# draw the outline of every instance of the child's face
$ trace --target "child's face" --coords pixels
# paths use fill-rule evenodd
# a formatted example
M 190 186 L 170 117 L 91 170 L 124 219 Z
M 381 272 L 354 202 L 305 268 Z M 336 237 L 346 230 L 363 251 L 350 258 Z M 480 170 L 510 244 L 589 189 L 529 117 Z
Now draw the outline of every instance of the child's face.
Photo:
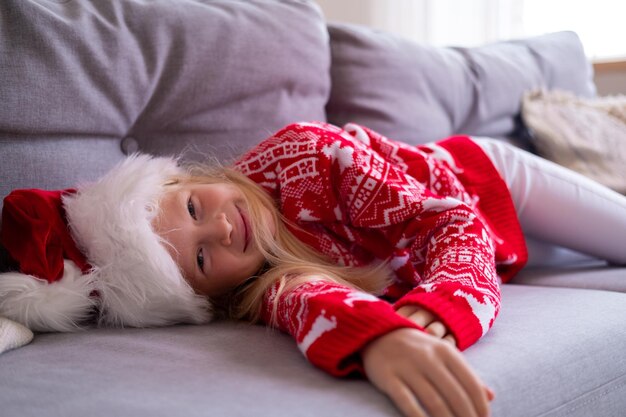
M 183 185 L 168 193 L 162 198 L 158 215 L 153 221 L 154 231 L 169 243 L 166 247 L 170 254 L 180 267 L 185 278 L 197 293 L 209 296 L 221 295 L 234 288 L 256 273 L 264 262 L 264 258 L 252 237 L 252 224 L 243 195 L 235 185 L 224 183 L 214 184 L 189 184 Z M 274 231 L 272 218 L 268 210 L 266 220 Z

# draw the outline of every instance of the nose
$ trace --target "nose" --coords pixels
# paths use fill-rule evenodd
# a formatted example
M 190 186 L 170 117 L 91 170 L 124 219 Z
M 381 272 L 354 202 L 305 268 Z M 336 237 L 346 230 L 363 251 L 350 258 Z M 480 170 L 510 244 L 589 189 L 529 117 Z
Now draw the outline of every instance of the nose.
M 224 246 L 230 246 L 232 242 L 232 236 L 233 226 L 229 221 L 225 213 L 219 213 L 207 219 L 205 223 L 201 225 L 202 238 L 208 243 L 214 243 L 216 242 Z

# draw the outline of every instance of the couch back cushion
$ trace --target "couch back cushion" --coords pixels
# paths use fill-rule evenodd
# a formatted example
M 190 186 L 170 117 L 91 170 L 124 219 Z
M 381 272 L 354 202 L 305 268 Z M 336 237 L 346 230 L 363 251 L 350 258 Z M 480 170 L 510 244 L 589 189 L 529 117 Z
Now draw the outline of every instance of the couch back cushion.
M 0 103 L 0 167 L 2 171 L 1 198 L 11 189 L 24 187 L 55 188 L 72 186 L 79 181 L 96 178 L 129 153 L 137 150 L 158 154 L 180 154 L 189 159 L 201 159 L 208 153 L 226 159 L 232 157 L 289 122 L 310 119 L 325 120 L 324 108 L 330 89 L 328 33 L 320 11 L 313 2 L 293 0 L 261 0 L 239 1 L 215 0 L 163 0 L 157 1 L 115 0 L 97 1 L 1 0 L 0 5 Z
M 523 93 L 527 90 L 541 87 L 563 89 L 588 98 L 595 95 L 591 66 L 585 56 L 579 39 L 574 32 L 561 32 L 522 40 L 502 42 L 471 48 L 446 48 L 426 46 L 386 33 L 348 24 L 330 24 L 329 28 L 333 66 L 331 72 L 333 88 L 327 108 L 327 117 L 330 122 L 340 125 L 350 121 L 364 124 L 390 137 L 416 144 L 436 140 L 457 133 L 497 137 L 512 135 L 519 117 Z

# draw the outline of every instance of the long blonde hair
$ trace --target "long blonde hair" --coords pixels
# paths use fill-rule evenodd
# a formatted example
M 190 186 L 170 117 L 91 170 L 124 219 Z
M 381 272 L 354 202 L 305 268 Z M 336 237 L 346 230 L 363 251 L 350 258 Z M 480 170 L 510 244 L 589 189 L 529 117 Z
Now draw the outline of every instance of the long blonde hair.
M 270 195 L 256 183 L 235 169 L 222 166 L 216 162 L 209 165 L 191 165 L 187 167 L 187 175 L 172 180 L 179 184 L 206 184 L 222 182 L 235 184 L 242 192 L 247 202 L 251 220 L 255 226 L 253 230 L 253 238 L 267 262 L 258 274 L 223 296 L 211 299 L 219 315 L 230 318 L 247 320 L 253 323 L 259 321 L 264 294 L 278 281 L 279 285 L 272 310 L 271 324 L 275 324 L 279 295 L 309 280 L 322 278 L 373 294 L 379 295 L 390 282 L 391 274 L 386 264 L 382 263 L 363 267 L 349 267 L 337 265 L 302 242 L 291 233 L 287 226 L 298 227 L 282 216 Z M 276 229 L 274 235 L 262 220 L 262 208 L 268 209 L 273 217 Z

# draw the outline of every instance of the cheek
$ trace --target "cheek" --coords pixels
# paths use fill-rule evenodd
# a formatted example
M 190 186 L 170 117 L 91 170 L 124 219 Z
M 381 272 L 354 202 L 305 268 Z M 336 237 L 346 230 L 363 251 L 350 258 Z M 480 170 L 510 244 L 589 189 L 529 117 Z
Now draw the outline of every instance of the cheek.
M 255 253 L 252 253 L 242 261 L 242 259 L 238 258 L 235 263 L 237 271 L 230 275 L 231 280 L 230 281 L 233 286 L 236 286 L 244 282 L 244 281 L 258 273 L 258 272 L 264 263 L 264 259 L 262 255 L 259 251 L 255 251 Z
M 247 275 L 246 279 L 251 277 L 252 276 L 257 275 L 265 263 L 265 259 L 261 253 L 260 251 L 255 254 L 256 255 L 251 261 L 249 265 L 250 269 L 248 274 Z
M 158 205 L 157 211 L 151 222 L 153 229 L 156 233 L 160 234 L 169 228 L 171 228 L 169 223 L 171 223 L 173 211 L 173 195 L 169 194 L 164 195 Z

